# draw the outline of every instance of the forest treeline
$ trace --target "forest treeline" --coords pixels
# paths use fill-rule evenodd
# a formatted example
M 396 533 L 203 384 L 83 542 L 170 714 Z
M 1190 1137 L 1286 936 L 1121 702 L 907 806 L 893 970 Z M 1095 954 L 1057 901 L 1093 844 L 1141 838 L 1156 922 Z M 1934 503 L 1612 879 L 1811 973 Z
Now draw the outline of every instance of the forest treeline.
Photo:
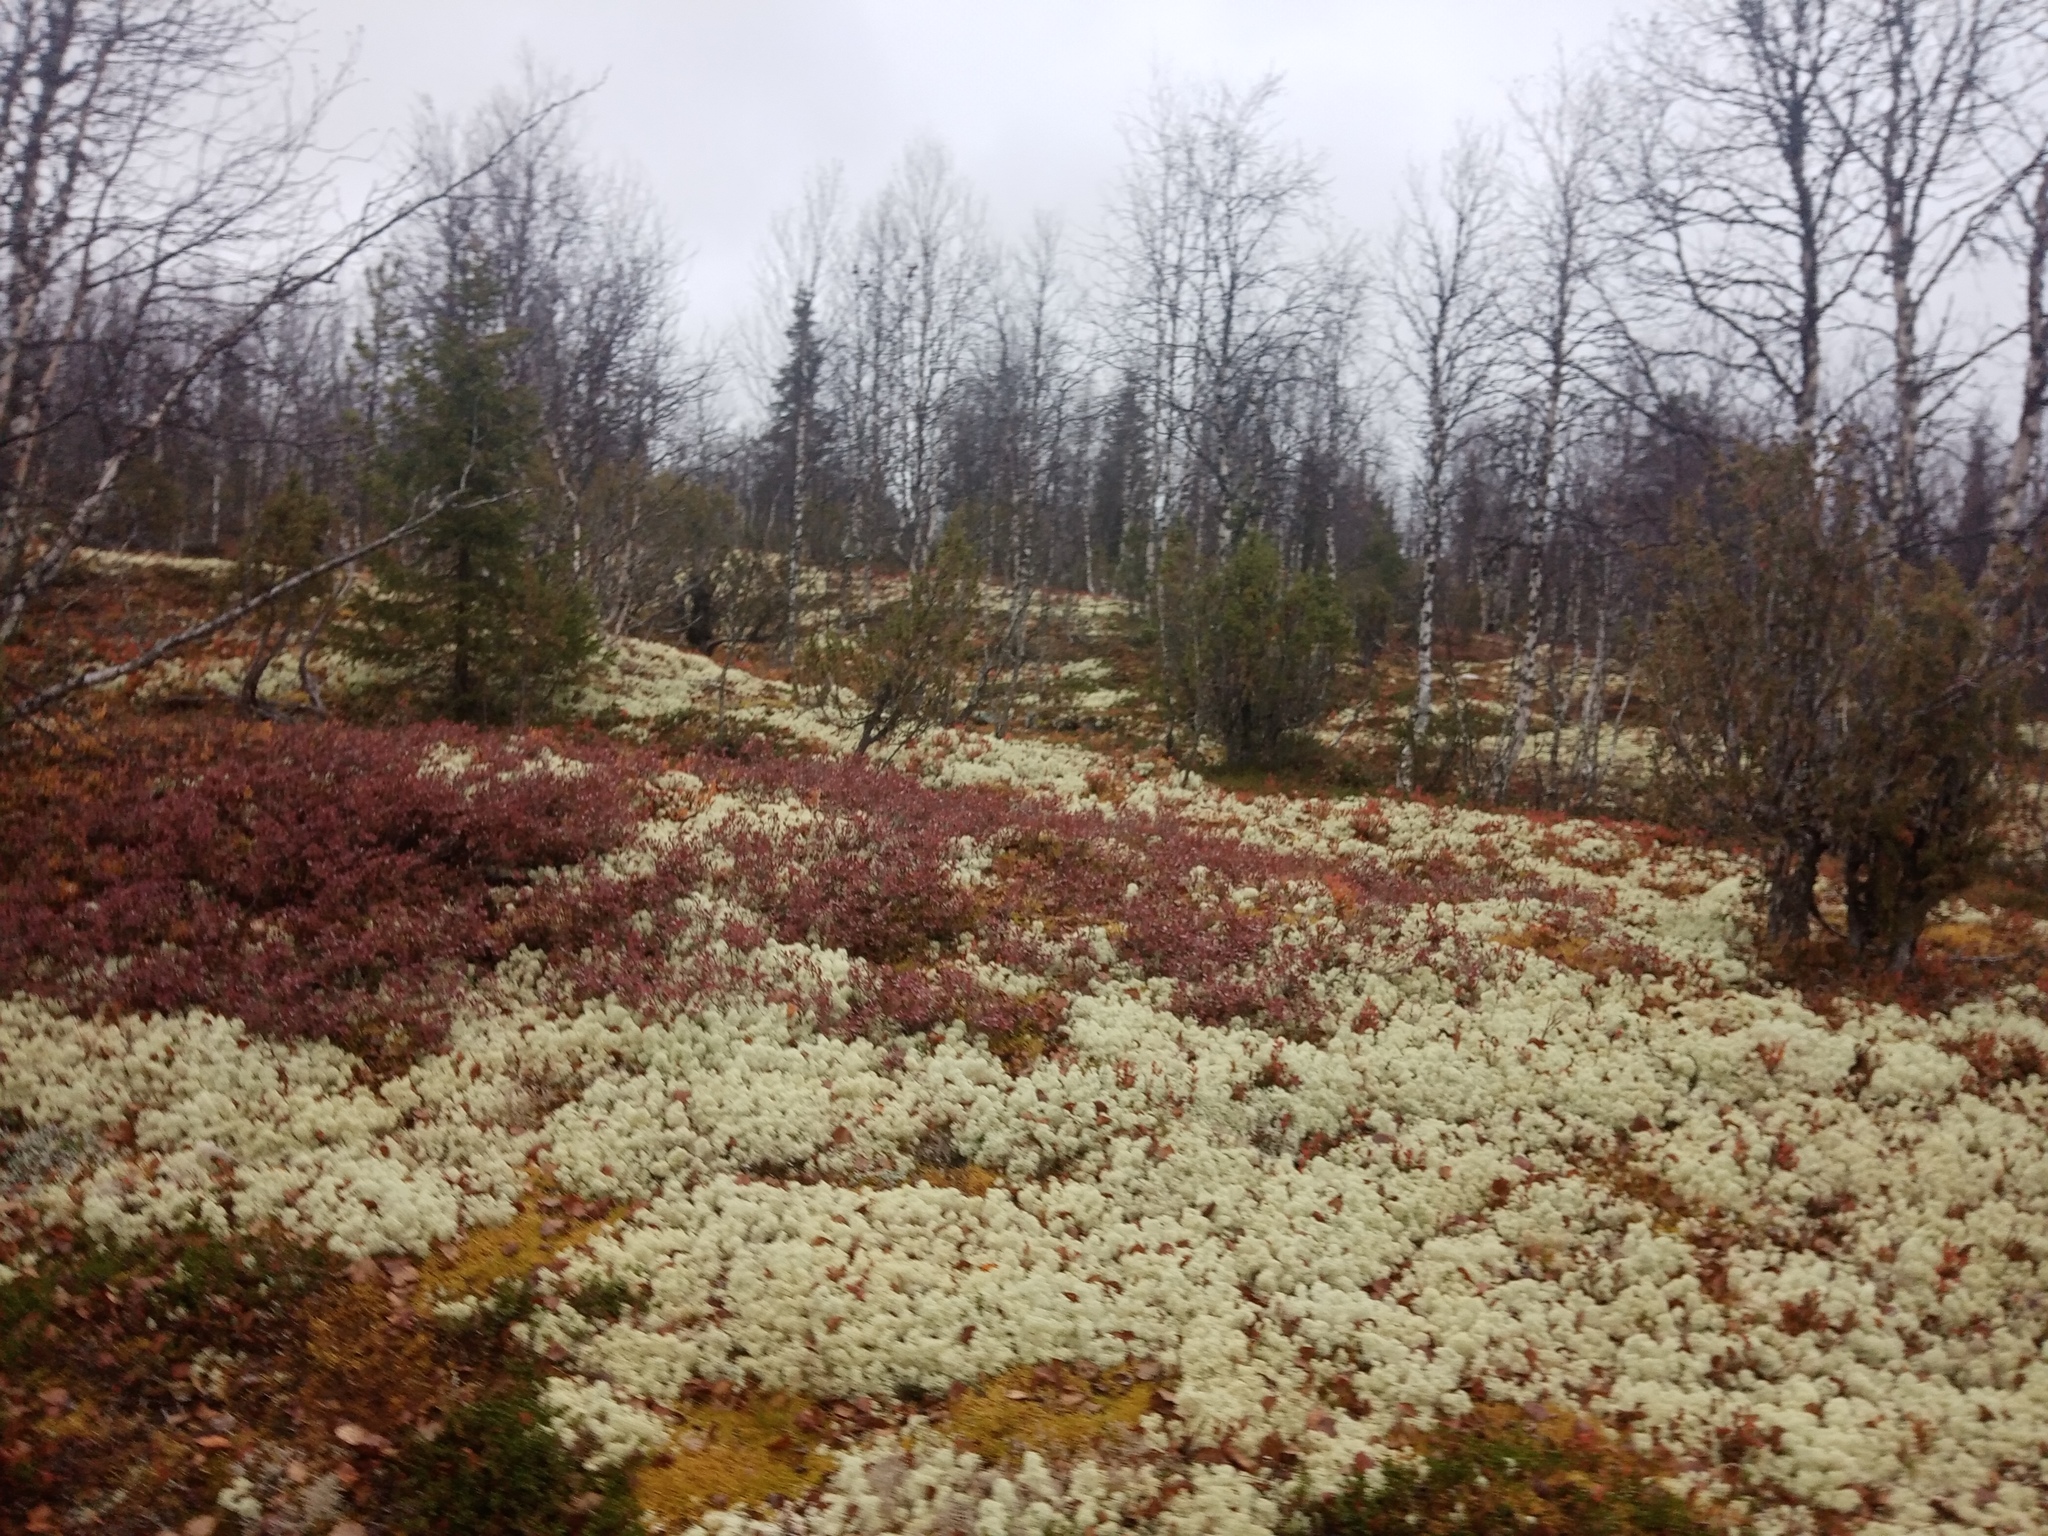
M 975 645 L 983 676 L 1026 663 L 1040 595 L 1062 589 L 1124 600 L 1170 728 L 1253 762 L 1319 716 L 1337 662 L 1407 654 L 1397 779 L 1405 786 L 1580 806 L 1597 794 L 1628 702 L 1662 726 L 1659 764 L 1699 817 L 1769 843 L 1777 931 L 1804 933 L 1821 856 L 1845 858 L 1859 948 L 1900 948 L 1934 901 L 1980 859 L 1992 785 L 2036 668 L 2031 619 L 2048 367 L 2048 25 L 2034 0 L 1676 0 L 1590 56 L 1533 79 L 1410 180 L 1380 229 L 1342 229 L 1317 158 L 1285 135 L 1279 86 L 1160 85 L 1133 116 L 1114 194 L 1082 224 L 999 234 L 941 145 L 919 142 L 864 200 L 823 170 L 767 233 L 760 336 L 718 354 L 684 339 L 678 254 L 638 187 L 596 166 L 577 141 L 577 95 L 529 81 L 462 120 L 425 121 L 399 170 L 342 218 L 319 132 L 334 83 L 280 97 L 303 55 L 288 22 L 239 0 L 10 0 L 0 7 L 0 265 L 8 295 L 0 362 L 0 632 L 8 714 L 20 721 L 234 624 L 258 637 L 243 696 L 294 655 L 317 708 L 316 647 L 365 662 L 396 707 L 479 721 L 540 719 L 613 633 L 762 651 L 864 698 L 863 744 L 962 703 L 951 671 Z M 229 556 L 236 572 L 218 612 L 107 658 L 33 644 L 81 549 Z M 1476 715 L 1442 656 L 1449 633 L 1493 635 L 1511 659 L 1506 693 Z

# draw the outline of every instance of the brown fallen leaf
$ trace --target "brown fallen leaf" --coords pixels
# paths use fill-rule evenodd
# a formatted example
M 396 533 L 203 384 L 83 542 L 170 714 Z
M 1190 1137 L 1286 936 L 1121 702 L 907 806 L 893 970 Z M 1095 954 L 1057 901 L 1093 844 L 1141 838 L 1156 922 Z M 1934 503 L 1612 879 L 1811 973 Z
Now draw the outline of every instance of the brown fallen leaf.
M 212 1536 L 219 1524 L 218 1518 L 211 1515 L 197 1515 L 186 1521 L 181 1528 L 182 1536 Z
M 327 1536 L 369 1536 L 366 1528 L 360 1523 L 353 1520 L 344 1520 L 332 1527 Z
M 216 1450 L 231 1448 L 233 1442 L 229 1436 L 218 1434 L 209 1434 L 198 1438 L 196 1443 L 201 1449 Z
M 353 1261 L 348 1267 L 347 1274 L 351 1282 L 357 1284 L 375 1284 L 382 1278 L 382 1270 L 375 1260 L 367 1257 Z
M 358 1448 L 370 1445 L 379 1438 L 372 1432 L 353 1422 L 344 1422 L 334 1427 L 334 1437 L 345 1445 Z
M 72 1404 L 72 1398 L 68 1390 L 61 1387 L 50 1387 L 41 1391 L 39 1398 L 46 1410 L 60 1414 Z
M 293 1460 L 287 1463 L 283 1471 L 284 1477 L 294 1485 L 303 1485 L 310 1480 L 310 1470 L 304 1461 Z

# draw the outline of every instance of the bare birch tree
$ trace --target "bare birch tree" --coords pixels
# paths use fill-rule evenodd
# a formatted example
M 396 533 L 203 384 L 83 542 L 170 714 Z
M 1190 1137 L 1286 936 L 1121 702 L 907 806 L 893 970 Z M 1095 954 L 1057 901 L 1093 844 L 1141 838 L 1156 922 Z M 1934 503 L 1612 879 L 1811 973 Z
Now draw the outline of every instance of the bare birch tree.
M 1358 285 L 1348 249 L 1320 238 L 1324 179 L 1311 159 L 1279 141 L 1270 121 L 1280 86 L 1269 77 L 1241 94 L 1218 85 L 1192 95 L 1161 87 L 1131 135 L 1132 160 L 1112 211 L 1110 331 L 1123 376 L 1138 383 L 1151 436 L 1147 458 L 1154 478 L 1148 548 L 1154 561 L 1170 524 L 1190 521 L 1205 552 L 1260 525 L 1272 508 L 1271 465 L 1298 450 L 1300 431 L 1313 417 L 1296 409 L 1299 394 L 1317 377 L 1318 343 L 1349 334 Z
M 1071 302 L 1063 269 L 1060 227 L 1050 216 L 1038 217 L 1027 245 L 1013 258 L 1009 280 L 995 307 L 993 372 L 1005 400 L 1005 428 L 998 456 L 1006 480 L 999 499 L 1006 515 L 1009 548 L 1005 551 L 1011 589 L 999 660 L 1009 673 L 1004 702 L 996 720 L 999 733 L 1007 733 L 1026 650 L 1030 602 L 1046 566 L 1051 504 L 1072 453 L 1077 400 L 1082 384 L 1072 335 Z
M 2013 177 L 1989 150 L 1994 120 L 2008 104 L 2001 91 L 2014 83 L 2005 61 L 2023 42 L 2033 7 L 2018 0 L 1868 0 L 1858 21 L 1863 33 L 1860 83 L 1827 98 L 1830 112 L 1854 114 L 1834 130 L 1854 154 L 1871 186 L 1890 355 L 1891 452 L 1877 507 L 1898 538 L 1924 537 L 1928 513 L 1922 460 L 1932 416 L 1985 356 L 1993 337 L 1949 337 L 1935 306 L 1984 249 L 1987 226 L 2005 210 L 2014 188 Z
M 1560 65 L 1545 84 L 1537 101 L 1518 105 L 1518 117 L 1531 162 L 1521 196 L 1524 247 L 1516 330 L 1530 380 L 1524 407 L 1533 439 L 1522 494 L 1524 509 L 1524 583 L 1521 639 L 1514 662 L 1509 716 L 1493 766 L 1491 790 L 1496 799 L 1505 795 L 1526 742 L 1538 677 L 1538 651 L 1545 618 L 1546 579 L 1562 491 L 1561 463 L 1589 351 L 1598 336 L 1596 268 L 1607 255 L 1597 192 L 1609 149 L 1605 86 L 1599 79 L 1575 78 Z
M 2033 153 L 2010 201 L 2011 226 L 2003 241 L 2016 257 L 2021 270 L 2022 313 L 2016 329 L 2023 341 L 2019 397 L 2014 430 L 1994 515 L 1994 540 L 2009 545 L 2023 536 L 2023 499 L 2035 470 L 2044 417 L 2048 410 L 2048 120 L 2037 124 Z
M 788 614 L 787 654 L 793 662 L 799 643 L 806 530 L 820 451 L 820 418 L 828 361 L 828 345 L 819 305 L 822 288 L 840 245 L 841 172 L 836 163 L 813 174 L 795 211 L 777 217 L 772 233 L 772 253 L 764 284 L 771 310 L 779 319 L 788 316 L 782 336 L 787 346 L 776 375 L 774 410 L 779 419 L 770 426 L 788 437 L 790 515 L 785 583 Z
M 1668 364 L 1699 364 L 1748 383 L 1762 405 L 1782 411 L 1799 440 L 1817 446 L 1830 409 L 1829 364 L 1834 323 L 1856 297 L 1870 247 L 1857 144 L 1866 127 L 1853 88 L 1864 38 L 1849 0 L 1692 0 L 1683 10 L 1638 32 L 1635 57 L 1641 127 L 1628 194 L 1641 219 L 1641 239 L 1659 264 L 1646 286 L 1658 304 L 1637 342 Z
M 1398 770 L 1400 787 L 1412 789 L 1418 753 L 1429 739 L 1434 707 L 1434 646 L 1439 579 L 1454 459 L 1474 425 L 1495 400 L 1503 340 L 1500 279 L 1494 246 L 1504 210 L 1497 147 L 1491 140 L 1467 130 L 1445 158 L 1432 184 L 1414 174 L 1394 250 L 1389 292 L 1396 321 L 1397 364 L 1409 381 L 1419 434 L 1416 486 L 1420 591 L 1416 625 L 1416 693 Z
M 541 531 L 543 545 L 566 556 L 570 575 L 588 585 L 602 617 L 615 629 L 625 621 L 640 583 L 634 567 L 650 546 L 638 520 L 647 503 L 626 488 L 667 455 L 689 404 L 710 388 L 709 366 L 686 359 L 677 334 L 677 263 L 638 188 L 595 170 L 578 147 L 573 119 L 561 113 L 502 153 L 495 147 L 541 103 L 565 94 L 560 83 L 532 71 L 520 88 L 499 92 L 465 123 L 431 120 L 422 126 L 416 152 L 428 178 L 448 184 L 463 178 L 463 191 L 440 204 L 403 245 L 406 321 L 417 329 L 441 298 L 445 274 L 467 260 L 483 262 L 506 330 L 515 337 L 514 372 L 540 405 L 542 451 L 557 504 Z
M 863 213 L 854 236 L 851 344 L 855 351 L 850 382 L 855 395 L 870 519 L 889 516 L 896 548 L 913 569 L 921 568 L 940 530 L 946 424 L 964 374 L 976 328 L 984 318 L 990 265 L 979 201 L 958 176 L 944 148 L 923 140 L 909 149 L 891 182 Z

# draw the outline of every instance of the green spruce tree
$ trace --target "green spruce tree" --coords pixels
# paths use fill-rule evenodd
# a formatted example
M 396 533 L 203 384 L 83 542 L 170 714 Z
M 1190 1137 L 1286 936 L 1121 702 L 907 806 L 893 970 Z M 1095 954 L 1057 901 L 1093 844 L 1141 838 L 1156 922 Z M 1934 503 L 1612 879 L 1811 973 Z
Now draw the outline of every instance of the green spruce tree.
M 1160 562 L 1162 690 L 1168 717 L 1222 743 L 1228 768 L 1278 761 L 1295 734 L 1320 719 L 1348 624 L 1333 578 L 1322 570 L 1287 571 L 1277 546 L 1261 532 L 1248 532 L 1225 557 L 1205 557 L 1198 551 L 1192 530 L 1182 526 L 1169 535 Z
M 395 398 L 389 445 L 377 472 L 376 498 L 394 521 L 438 502 L 442 508 L 411 547 L 378 563 L 370 589 L 356 603 L 340 638 L 344 651 L 379 670 L 418 710 L 473 723 L 524 723 L 550 714 L 599 650 L 592 602 L 567 570 L 536 554 L 528 534 L 536 500 L 529 470 L 541 433 L 537 402 L 512 373 L 517 336 L 497 323 L 494 285 L 483 262 L 470 255 L 452 272 L 426 333 L 415 340 Z

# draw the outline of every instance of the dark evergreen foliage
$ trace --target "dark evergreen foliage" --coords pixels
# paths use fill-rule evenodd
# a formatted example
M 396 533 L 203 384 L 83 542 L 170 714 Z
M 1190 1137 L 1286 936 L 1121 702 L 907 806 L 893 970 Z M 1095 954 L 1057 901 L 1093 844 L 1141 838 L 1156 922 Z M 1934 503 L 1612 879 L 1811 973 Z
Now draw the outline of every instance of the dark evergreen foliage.
M 417 709 L 459 722 L 523 722 L 548 716 L 594 656 L 599 644 L 590 599 L 556 559 L 535 552 L 527 535 L 535 507 L 530 462 L 538 446 L 539 424 L 534 397 L 513 378 L 510 356 L 516 336 L 495 327 L 496 293 L 482 264 L 464 260 L 452 274 L 429 330 L 415 345 L 398 397 L 392 447 L 378 477 L 388 516 L 399 520 L 431 505 L 441 509 L 411 549 L 376 562 L 372 587 L 357 599 L 339 637 L 347 653 L 394 679 Z

